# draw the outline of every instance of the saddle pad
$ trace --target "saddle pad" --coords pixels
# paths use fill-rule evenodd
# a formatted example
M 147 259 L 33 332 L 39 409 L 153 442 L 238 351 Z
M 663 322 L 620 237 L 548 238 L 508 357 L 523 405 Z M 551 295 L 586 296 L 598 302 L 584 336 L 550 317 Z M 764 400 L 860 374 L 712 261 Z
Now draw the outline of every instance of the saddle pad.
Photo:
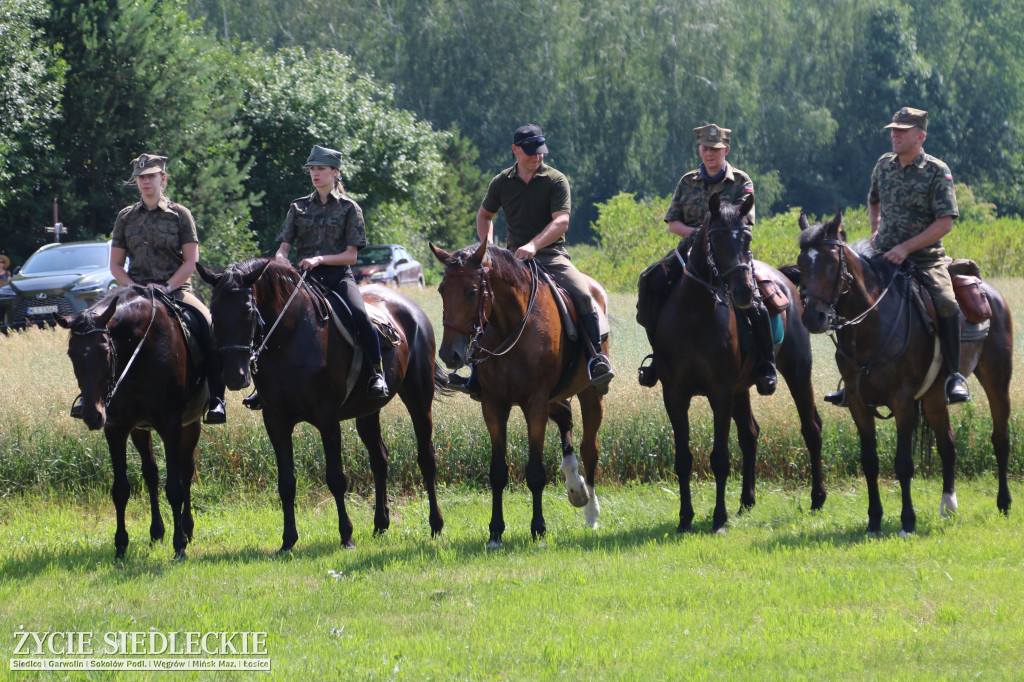
M 750 353 L 753 347 L 752 340 L 752 332 L 748 320 L 744 314 L 739 314 L 734 311 L 737 324 L 737 329 L 739 337 L 741 354 L 746 355 Z M 785 329 L 782 316 L 778 314 L 770 314 L 770 325 L 772 333 L 774 346 L 778 346 L 783 342 L 785 335 Z

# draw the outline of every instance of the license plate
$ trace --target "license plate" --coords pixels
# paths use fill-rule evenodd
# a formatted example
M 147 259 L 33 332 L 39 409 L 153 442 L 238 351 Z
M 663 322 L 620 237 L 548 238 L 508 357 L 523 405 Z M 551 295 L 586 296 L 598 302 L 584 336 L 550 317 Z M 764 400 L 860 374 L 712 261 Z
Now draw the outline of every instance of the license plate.
M 58 312 L 58 305 L 49 305 L 47 306 L 31 306 L 27 308 L 27 315 L 43 315 Z

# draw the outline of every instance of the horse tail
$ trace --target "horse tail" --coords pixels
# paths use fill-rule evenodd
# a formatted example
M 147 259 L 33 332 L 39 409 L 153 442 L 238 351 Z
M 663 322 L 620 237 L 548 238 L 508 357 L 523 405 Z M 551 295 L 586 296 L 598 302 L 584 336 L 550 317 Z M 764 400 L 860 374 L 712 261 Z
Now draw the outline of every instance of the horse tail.
M 452 389 L 448 378 L 448 374 L 439 365 L 435 364 L 433 377 L 436 394 L 447 397 L 453 395 L 456 391 Z
M 799 267 L 795 264 L 787 264 L 779 267 L 778 270 L 794 284 L 798 286 L 800 285 L 801 273 Z
M 931 469 L 932 455 L 934 443 L 934 434 L 924 417 L 922 400 L 915 400 L 915 422 L 912 434 L 911 451 L 920 467 Z

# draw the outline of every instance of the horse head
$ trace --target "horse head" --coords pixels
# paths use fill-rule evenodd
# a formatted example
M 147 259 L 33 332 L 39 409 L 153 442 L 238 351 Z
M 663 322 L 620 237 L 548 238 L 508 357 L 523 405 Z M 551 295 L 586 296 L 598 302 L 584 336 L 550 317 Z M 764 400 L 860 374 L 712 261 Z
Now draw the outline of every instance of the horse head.
M 840 297 L 849 290 L 851 276 L 846 261 L 846 234 L 842 227 L 842 212 L 838 210 L 832 222 L 810 225 L 805 215 L 801 214 L 799 224 L 801 229 L 800 242 L 800 253 L 797 264 L 800 272 L 800 291 L 804 306 L 802 320 L 810 333 L 827 332 L 836 315 L 835 307 Z
M 735 307 L 741 309 L 749 308 L 753 304 L 755 287 L 752 271 L 752 255 L 750 249 L 752 234 L 751 228 L 745 221 L 755 205 L 753 195 L 748 195 L 740 205 L 722 205 L 717 192 L 709 199 L 709 211 L 702 229 L 704 246 L 710 281 L 722 287 Z
M 96 310 L 92 308 L 67 316 L 54 313 L 53 318 L 58 325 L 70 331 L 67 355 L 70 359 L 83 400 L 83 420 L 90 430 L 100 429 L 105 425 L 107 400 L 111 389 L 116 368 L 116 354 L 107 325 L 115 313 L 120 296 L 111 295 L 99 303 L 105 307 Z
M 438 288 L 443 304 L 443 336 L 438 355 L 449 369 L 455 370 L 465 365 L 469 359 L 470 345 L 481 332 L 491 306 L 492 294 L 487 276 L 490 264 L 485 241 L 477 247 L 468 247 L 452 253 L 430 244 L 435 257 L 445 266 L 444 276 Z
M 263 323 L 255 302 L 254 285 L 273 261 L 262 259 L 250 259 L 230 266 L 223 273 L 215 273 L 197 263 L 197 269 L 201 278 L 213 288 L 210 309 L 213 322 L 212 330 L 214 342 L 221 355 L 223 369 L 222 377 L 229 390 L 240 390 L 250 386 L 250 361 L 257 332 Z

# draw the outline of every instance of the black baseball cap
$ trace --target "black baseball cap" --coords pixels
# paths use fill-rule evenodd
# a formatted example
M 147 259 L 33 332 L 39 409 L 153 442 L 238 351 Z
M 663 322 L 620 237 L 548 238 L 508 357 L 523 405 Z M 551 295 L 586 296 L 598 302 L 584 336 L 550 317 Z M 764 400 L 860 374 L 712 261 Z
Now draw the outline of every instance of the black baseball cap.
M 513 140 L 513 145 L 520 146 L 527 155 L 545 154 L 550 151 L 546 145 L 546 139 L 540 127 L 534 124 L 527 124 L 518 128 L 515 132 Z

